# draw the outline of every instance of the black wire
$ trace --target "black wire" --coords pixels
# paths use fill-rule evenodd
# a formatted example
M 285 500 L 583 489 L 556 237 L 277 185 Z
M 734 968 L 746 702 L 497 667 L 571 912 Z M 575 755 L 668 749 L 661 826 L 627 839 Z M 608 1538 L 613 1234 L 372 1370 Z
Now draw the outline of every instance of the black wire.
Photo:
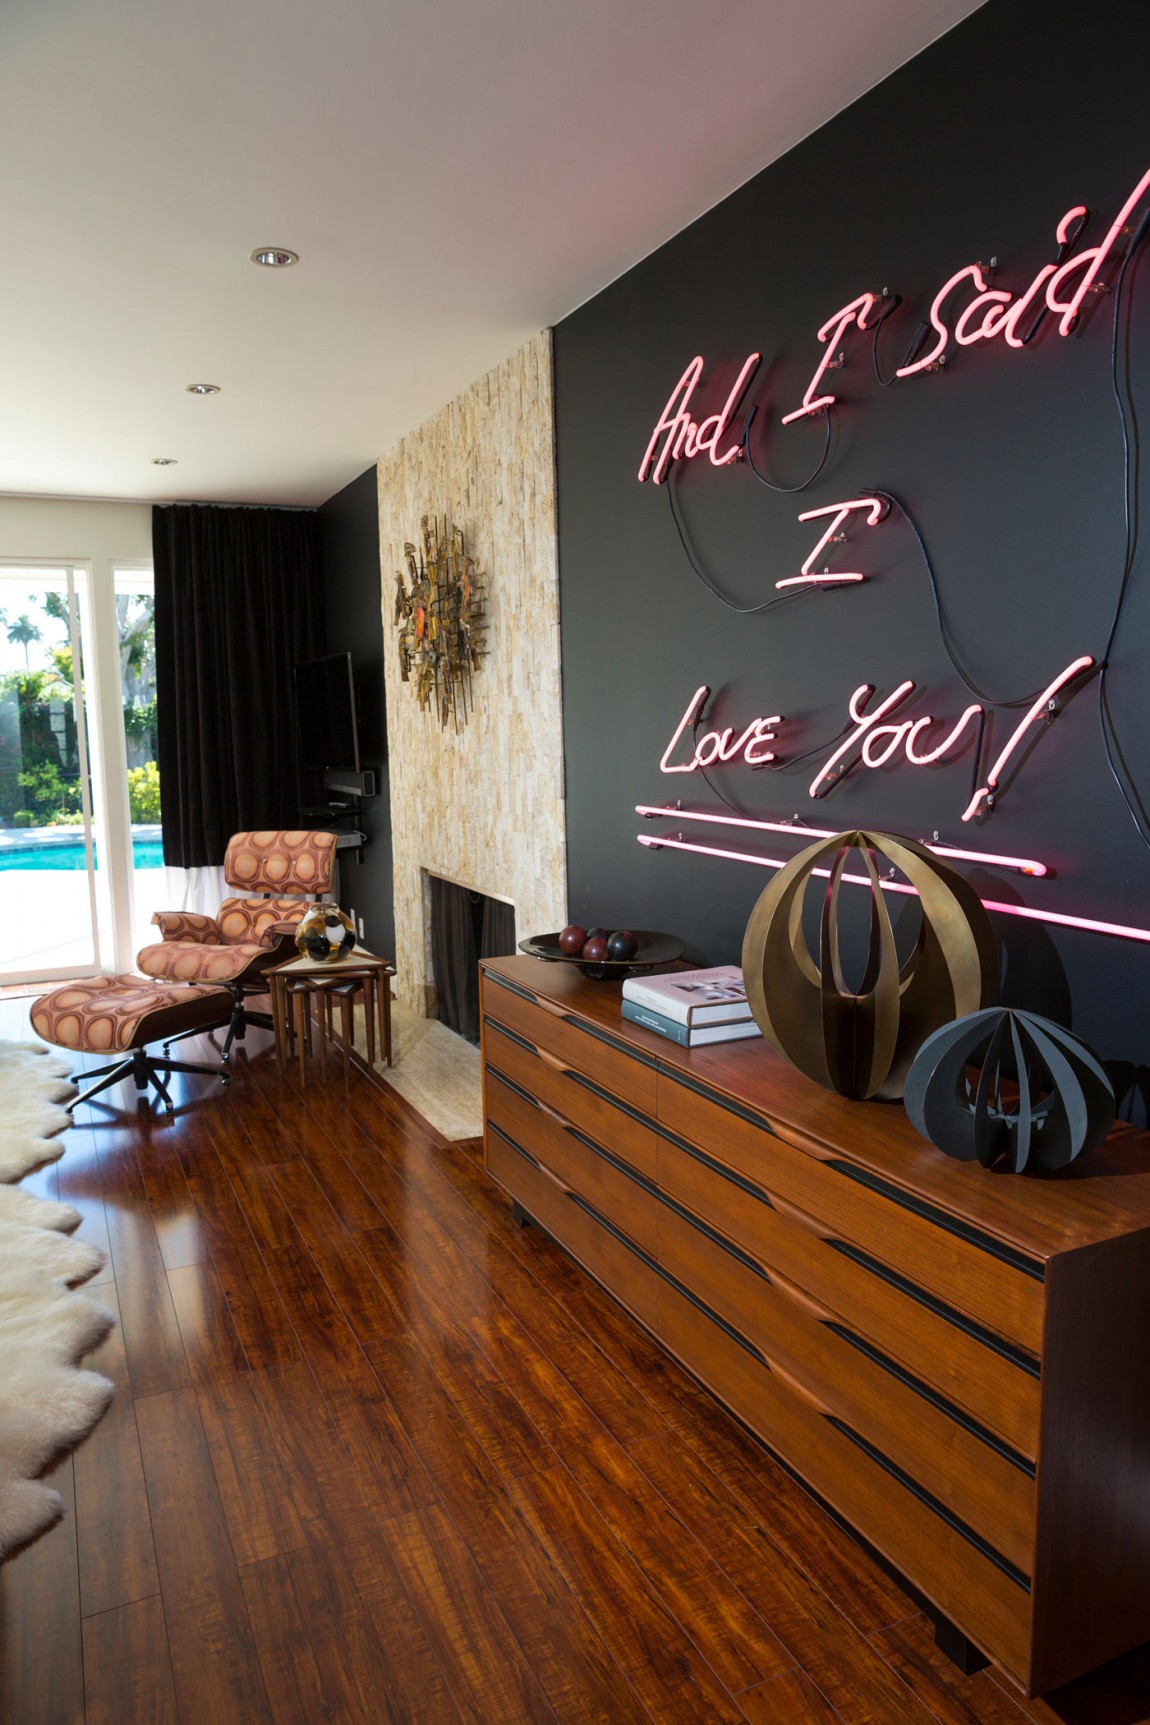
M 872 348 L 872 365 L 877 383 L 883 388 L 890 388 L 897 380 L 897 372 L 887 379 L 882 376 L 878 355 L 879 334 L 884 323 L 902 302 L 900 295 L 894 294 L 885 302 L 882 314 L 873 327 Z M 909 358 L 903 362 L 909 363 Z
M 695 575 L 706 588 L 724 607 L 740 616 L 749 616 L 761 614 L 777 606 L 793 601 L 812 589 L 808 587 L 794 589 L 757 605 L 742 607 L 729 600 L 710 579 L 696 561 L 689 547 L 675 502 L 674 477 L 676 464 L 673 460 L 664 485 L 668 497 L 672 518 L 684 553 Z
M 831 416 L 826 408 L 820 410 L 825 423 L 825 437 L 822 455 L 817 465 L 806 479 L 796 485 L 784 485 L 772 481 L 762 472 L 754 460 L 749 441 L 750 429 L 758 410 L 757 404 L 752 404 L 744 424 L 740 446 L 745 454 L 748 466 L 757 480 L 773 492 L 790 494 L 801 492 L 809 488 L 821 475 L 830 454 L 832 434 Z
M 902 516 L 915 538 L 926 570 L 940 634 L 947 657 L 966 689 L 980 702 L 992 707 L 1015 708 L 1031 705 L 1041 692 L 1041 688 L 1026 696 L 1010 699 L 993 697 L 982 688 L 965 668 L 953 639 L 943 606 L 936 574 L 921 531 L 907 507 L 892 493 L 882 488 L 866 487 L 867 493 L 885 501 Z

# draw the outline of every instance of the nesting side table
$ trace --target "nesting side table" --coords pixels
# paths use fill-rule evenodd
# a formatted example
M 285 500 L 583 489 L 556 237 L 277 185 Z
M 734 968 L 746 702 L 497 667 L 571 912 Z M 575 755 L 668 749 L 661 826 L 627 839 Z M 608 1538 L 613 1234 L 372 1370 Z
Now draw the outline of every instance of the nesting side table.
M 302 958 L 291 960 L 266 972 L 270 987 L 277 1057 L 281 1070 L 285 1068 L 293 1039 L 298 1059 L 301 1085 L 306 1084 L 306 1054 L 310 1039 L 311 1007 L 315 1003 L 321 1080 L 327 1077 L 327 1042 L 333 1031 L 333 1005 L 338 1001 L 340 1008 L 345 1083 L 349 1077 L 354 1001 L 362 993 L 364 1000 L 368 1065 L 375 1065 L 377 1040 L 381 1058 L 392 1065 L 390 978 L 396 974 L 392 962 L 357 948 L 348 958 L 329 964 Z

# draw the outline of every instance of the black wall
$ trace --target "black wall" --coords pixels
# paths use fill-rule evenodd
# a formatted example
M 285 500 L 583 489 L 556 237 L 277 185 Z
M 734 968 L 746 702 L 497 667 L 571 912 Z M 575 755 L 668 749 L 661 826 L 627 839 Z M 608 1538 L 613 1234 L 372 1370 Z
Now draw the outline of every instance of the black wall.
M 676 930 L 710 963 L 737 960 L 746 919 L 770 872 L 735 863 L 639 847 L 636 832 L 676 831 L 635 817 L 635 803 L 723 807 L 697 774 L 663 777 L 658 760 L 694 689 L 707 682 L 719 726 L 779 712 L 788 719 L 777 746 L 788 757 L 835 736 L 856 686 L 873 682 L 882 695 L 909 676 L 920 691 L 907 712 L 954 720 L 970 700 L 944 652 L 924 564 L 903 520 L 855 529 L 834 555 L 873 575 L 859 587 L 807 594 L 764 616 L 738 617 L 702 587 L 681 548 L 665 490 L 635 478 L 655 420 L 692 355 L 707 358 L 695 416 L 717 411 L 747 354 L 761 350 L 764 364 L 746 399 L 760 404 L 752 448 L 774 478 L 793 483 L 812 468 L 822 446 L 822 420 L 780 428 L 780 415 L 797 407 L 821 353 L 817 328 L 858 293 L 887 286 L 905 302 L 883 331 L 881 365 L 893 372 L 940 285 L 961 265 L 998 256 L 998 283 L 1019 292 L 1054 251 L 1054 225 L 1074 203 L 1096 212 L 1084 245 L 1099 237 L 1150 163 L 1143 76 L 1150 61 L 1150 10 L 1105 0 L 1084 11 L 1058 0 L 992 0 L 963 24 L 558 326 L 555 335 L 559 520 L 571 915 L 579 920 Z M 1075 334 L 1062 340 L 1053 325 L 1025 352 L 994 342 L 959 350 L 944 372 L 878 386 L 867 337 L 846 337 L 847 366 L 833 374 L 833 453 L 819 482 L 794 497 L 768 493 L 744 465 L 716 470 L 703 457 L 681 465 L 675 492 L 704 571 L 739 605 L 758 605 L 798 568 L 817 537 L 797 514 L 881 486 L 907 503 L 930 549 L 955 643 L 970 673 L 995 696 L 1020 697 L 1041 688 L 1079 653 L 1103 654 L 1124 566 L 1123 437 L 1111 382 L 1112 295 L 1095 297 Z M 1150 858 L 1110 778 L 1100 736 L 1097 683 L 1087 684 L 1043 734 L 989 821 L 964 828 L 973 750 L 935 768 L 856 770 L 824 801 L 807 795 L 822 756 L 774 773 L 731 763 L 711 774 L 726 798 L 754 816 L 842 828 L 865 826 L 1043 859 L 1057 874 L 1043 883 L 982 866 L 966 868 L 983 896 L 1150 928 Z M 1007 998 L 1073 1024 L 1107 1059 L 1143 1064 L 1150 1034 L 1150 947 L 999 917 Z M 1108 684 L 1112 709 L 1134 777 L 1150 789 L 1145 660 L 1150 639 L 1150 568 L 1139 550 Z M 1134 412 L 1146 411 L 1150 331 L 1150 265 L 1143 257 L 1126 280 Z M 796 853 L 793 841 L 684 824 L 685 836 L 780 857 Z M 990 744 L 996 754 L 1017 719 L 995 715 Z
M 386 731 L 379 533 L 375 467 L 370 468 L 326 502 L 318 512 L 328 651 L 351 651 L 359 712 L 361 756 L 364 766 L 377 771 L 377 795 L 362 802 L 360 825 L 370 840 L 359 863 L 348 853 L 342 853 L 340 865 L 340 903 L 364 919 L 364 943 L 377 954 L 392 957 L 395 946 L 392 857 Z

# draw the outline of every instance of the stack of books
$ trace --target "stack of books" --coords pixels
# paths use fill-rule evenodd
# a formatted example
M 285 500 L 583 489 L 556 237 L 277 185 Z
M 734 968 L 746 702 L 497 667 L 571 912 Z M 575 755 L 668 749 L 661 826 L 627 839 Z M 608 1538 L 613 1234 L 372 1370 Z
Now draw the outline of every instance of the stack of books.
M 658 976 L 631 976 L 623 982 L 622 1018 L 666 1037 L 680 1045 L 689 1047 L 761 1035 L 751 1013 L 740 968 L 729 965 Z

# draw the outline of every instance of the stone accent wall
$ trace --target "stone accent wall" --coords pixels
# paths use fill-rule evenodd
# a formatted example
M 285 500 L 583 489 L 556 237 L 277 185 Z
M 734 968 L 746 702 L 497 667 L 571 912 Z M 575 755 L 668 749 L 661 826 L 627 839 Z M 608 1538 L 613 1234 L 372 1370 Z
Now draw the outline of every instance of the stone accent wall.
M 551 354 L 550 334 L 540 334 L 378 460 L 383 620 L 395 891 L 397 995 L 423 1014 L 431 992 L 428 873 L 514 903 L 517 938 L 562 927 L 566 919 L 566 861 Z M 434 712 L 420 712 L 414 685 L 401 682 L 394 615 L 395 571 L 404 570 L 403 542 L 419 542 L 423 515 L 445 515 L 464 532 L 469 550 L 487 581 L 486 655 L 473 679 L 474 709 L 463 731 L 442 730 Z

